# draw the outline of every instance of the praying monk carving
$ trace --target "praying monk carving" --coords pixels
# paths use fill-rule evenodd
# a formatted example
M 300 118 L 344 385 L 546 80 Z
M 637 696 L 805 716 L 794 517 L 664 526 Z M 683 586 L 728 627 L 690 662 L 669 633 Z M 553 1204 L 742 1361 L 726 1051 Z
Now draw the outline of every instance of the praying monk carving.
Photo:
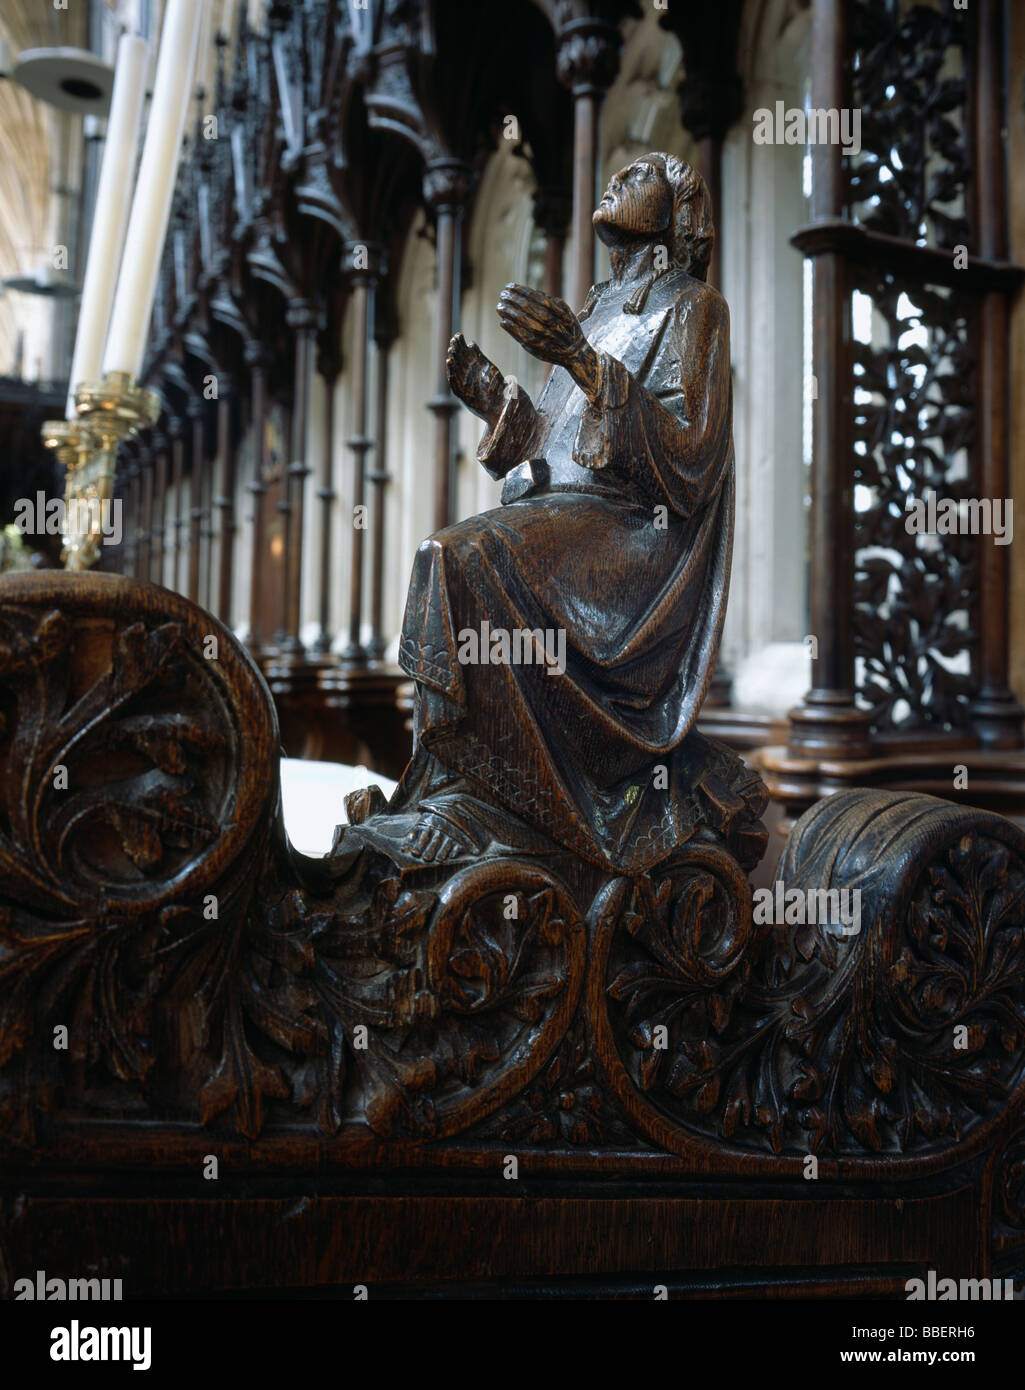
M 542 852 L 561 846 L 607 872 L 643 873 L 696 835 L 724 839 L 743 864 L 756 862 L 764 846 L 764 789 L 735 756 L 693 731 L 711 676 L 724 618 L 732 547 L 734 468 L 728 308 L 704 279 L 713 240 L 710 197 L 700 174 L 671 155 L 649 154 L 612 177 L 593 222 L 611 254 L 611 279 L 593 287 L 578 318 L 560 299 L 514 284 L 502 291 L 497 313 L 506 332 L 553 369 L 537 403 L 458 333 L 451 341 L 447 371 L 454 394 L 487 424 L 477 457 L 492 477 L 505 479 L 501 507 L 446 528 L 419 546 L 409 590 L 398 659 L 416 683 L 415 753 L 379 827 L 407 855 L 428 865 L 480 855 L 493 845 Z
M 254 666 L 225 627 L 216 662 L 204 659 L 213 617 L 167 589 L 103 574 L 0 576 L 0 1035 L 0 1165 L 8 1149 L 8 1195 L 74 1152 L 93 1164 L 150 1168 L 162 1153 L 202 1155 L 218 1136 L 269 1137 L 246 1151 L 265 1177 L 307 1172 L 313 1153 L 340 1171 L 424 1173 L 433 1202 L 445 1172 L 485 1173 L 497 1156 L 527 1150 L 532 1171 L 635 1179 L 657 1154 L 663 1175 L 804 1184 L 808 1153 L 839 1161 L 857 1207 L 878 1207 L 879 1184 L 926 1178 L 930 1203 L 940 1164 L 956 1179 L 968 1162 L 992 1166 L 994 1250 L 1024 1221 L 1018 1177 L 1025 1096 L 1025 977 L 1016 904 L 1025 896 L 1025 837 L 1001 817 L 906 792 L 846 791 L 827 798 L 798 821 L 773 877 L 780 891 L 816 907 L 814 919 L 768 929 L 747 877 L 765 849 L 765 789 L 738 757 L 694 728 L 720 637 L 729 571 L 734 483 L 727 309 L 703 279 L 712 235 L 707 190 L 693 170 L 666 155 L 647 155 L 613 178 L 594 219 L 611 252 L 612 279 L 592 292 L 579 320 L 562 302 L 513 285 L 500 298 L 502 325 L 554 368 L 537 403 L 458 335 L 450 347 L 452 389 L 486 424 L 479 458 L 505 484 L 503 506 L 443 530 L 419 547 L 409 592 L 400 657 L 416 683 L 415 752 L 390 803 L 376 787 L 352 794 L 330 855 L 314 860 L 292 849 L 281 820 L 273 704 Z M 933 1264 L 957 1228 L 969 1269 L 990 1209 L 975 1202 L 939 1216 L 921 1258 Z M 31 1270 L 26 1228 L 47 1248 L 51 1223 L 33 1196 L 0 1237 Z M 830 1198 L 828 1270 L 852 1256 L 844 1196 Z M 466 1242 L 465 1278 L 497 1275 L 491 1238 Z M 565 1226 L 555 1245 L 560 1273 L 600 1216 L 585 1202 L 587 1229 Z M 77 1268 L 96 1260 L 101 1221 L 85 1199 Z M 881 1206 L 871 1259 L 907 1259 Z M 144 1247 L 153 1221 L 122 1213 L 118 1249 Z M 835 932 L 845 894 L 857 892 L 862 930 Z M 950 1050 L 951 1027 L 965 1019 L 980 1038 L 975 1051 Z M 70 1054 L 53 1046 L 63 1019 L 73 1020 Z M 437 1224 L 413 1206 L 386 1219 Z M 681 1268 L 679 1240 L 656 1267 Z M 495 1222 L 484 1208 L 468 1219 L 487 1234 Z M 68 786 L 53 787 L 56 761 L 68 766 Z

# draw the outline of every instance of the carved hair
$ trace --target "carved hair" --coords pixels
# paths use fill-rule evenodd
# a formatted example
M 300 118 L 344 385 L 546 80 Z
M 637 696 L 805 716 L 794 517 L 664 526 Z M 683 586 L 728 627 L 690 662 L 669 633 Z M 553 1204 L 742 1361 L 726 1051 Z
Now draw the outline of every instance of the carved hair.
M 680 267 L 697 279 L 705 281 L 714 239 L 711 196 L 701 174 L 689 164 L 670 154 L 653 153 L 642 158 L 663 169 L 673 198 L 669 229 L 668 264 L 646 279 L 623 305 L 623 312 L 636 315 L 643 311 L 652 287 L 662 276 Z
M 654 153 L 644 158 L 663 167 L 673 195 L 673 206 L 670 227 L 669 259 L 672 265 L 684 267 L 697 279 L 705 280 L 714 241 L 714 231 L 711 197 L 703 177 L 694 167 L 670 154 Z

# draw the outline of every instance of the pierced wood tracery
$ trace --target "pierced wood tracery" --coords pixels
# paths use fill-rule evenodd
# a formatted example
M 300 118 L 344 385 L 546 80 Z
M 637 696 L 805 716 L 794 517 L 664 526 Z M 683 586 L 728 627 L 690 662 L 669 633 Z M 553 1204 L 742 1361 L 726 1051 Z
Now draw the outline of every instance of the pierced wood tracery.
M 859 278 L 858 287 L 871 303 L 874 342 L 855 344 L 855 553 L 854 624 L 857 653 L 864 663 L 860 691 L 872 707 L 876 730 L 916 727 L 964 727 L 969 721 L 969 698 L 975 688 L 972 654 L 979 599 L 977 549 L 993 540 L 968 533 L 940 535 L 908 533 L 912 506 L 928 506 L 930 498 L 959 500 L 978 496 L 974 467 L 976 381 L 970 343 L 972 306 L 953 290 L 919 285 L 885 272 L 874 278 Z
M 856 271 L 854 364 L 855 534 L 854 630 L 856 654 L 862 661 L 858 692 L 872 706 L 875 731 L 967 727 L 970 720 L 969 700 L 979 684 L 973 649 L 978 622 L 978 547 L 993 540 L 969 534 L 921 535 L 908 532 L 909 503 L 927 502 L 930 494 L 955 501 L 980 495 L 975 460 L 977 383 L 973 340 L 977 306 L 968 295 L 890 269 L 881 250 L 873 263 Z M 919 246 L 976 254 L 970 223 L 971 194 L 966 71 L 967 20 L 964 12 L 909 3 L 882 7 L 859 0 L 853 7 L 856 60 L 851 104 L 861 113 L 861 152 L 850 159 L 850 211 L 857 226 Z

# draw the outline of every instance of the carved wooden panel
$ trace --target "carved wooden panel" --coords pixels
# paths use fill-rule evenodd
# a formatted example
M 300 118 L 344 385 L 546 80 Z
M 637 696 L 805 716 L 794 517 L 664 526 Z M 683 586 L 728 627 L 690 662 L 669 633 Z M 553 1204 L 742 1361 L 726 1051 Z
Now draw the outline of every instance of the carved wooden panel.
M 968 12 L 949 4 L 935 7 L 910 0 L 880 4 L 870 0 L 854 0 L 853 9 L 857 61 L 853 69 L 853 105 L 861 111 L 862 155 L 852 160 L 850 192 L 854 219 L 865 227 L 910 241 L 949 248 L 969 240 L 968 199 L 972 171 L 967 142 L 967 72 Z
M 859 693 L 872 707 L 875 730 L 958 728 L 969 724 L 968 702 L 977 685 L 972 656 L 978 617 L 977 536 L 909 534 L 909 507 L 935 496 L 958 501 L 978 495 L 975 462 L 977 382 L 973 338 L 976 306 L 969 296 L 893 270 L 881 248 L 872 265 L 859 267 L 854 284 L 862 303 L 855 303 L 854 388 L 855 642 L 860 666 Z M 909 2 L 883 6 L 859 0 L 853 7 L 857 60 L 853 72 L 853 106 L 861 111 L 861 152 L 850 158 L 850 211 L 858 225 L 914 245 L 976 253 L 970 226 L 971 164 L 968 151 L 967 14 L 950 6 L 935 8 Z
M 709 829 L 644 875 L 612 875 L 560 851 L 424 864 L 400 847 L 379 796 L 363 793 L 351 802 L 352 826 L 325 861 L 307 860 L 289 850 L 278 817 L 273 708 L 259 674 L 227 632 L 200 610 L 166 591 L 109 577 L 5 579 L 0 654 L 0 751 L 6 772 L 0 821 L 0 1100 L 6 1146 L 43 1145 L 60 1117 L 205 1128 L 211 1139 L 364 1136 L 374 1147 L 440 1143 L 452 1136 L 542 1153 L 605 1153 L 614 1166 L 651 1149 L 738 1173 L 769 1161 L 796 1172 L 809 1152 L 869 1176 L 879 1155 L 907 1169 L 977 1150 L 1021 1103 L 1025 1048 L 1025 961 L 1020 928 L 1025 889 L 1025 840 L 1002 818 L 910 794 L 851 792 L 832 797 L 802 818 L 776 873 L 782 889 L 860 892 L 860 930 L 847 934 L 824 910 L 817 923 L 764 925 L 738 860 Z M 1020 1156 L 1006 1157 L 1002 1221 L 1017 1220 Z M 740 844 L 753 810 L 720 789 Z M 53 1046 L 58 1027 L 68 1028 L 67 1049 Z
M 977 549 L 981 538 L 970 534 L 921 535 L 907 530 L 911 506 L 928 507 L 930 496 L 957 501 L 979 495 L 973 464 L 977 386 L 970 343 L 974 307 L 952 289 L 917 284 L 881 269 L 860 274 L 855 284 L 871 305 L 873 342 L 855 344 L 855 607 L 853 616 L 857 654 L 863 661 L 860 693 L 872 704 L 876 729 L 964 726 L 968 721 L 968 699 L 975 687 L 970 660 L 978 614 Z

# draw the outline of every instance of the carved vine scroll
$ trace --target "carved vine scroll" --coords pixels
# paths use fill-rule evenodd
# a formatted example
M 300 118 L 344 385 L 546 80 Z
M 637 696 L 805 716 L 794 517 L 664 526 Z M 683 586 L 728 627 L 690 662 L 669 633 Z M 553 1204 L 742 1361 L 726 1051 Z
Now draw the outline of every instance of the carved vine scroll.
M 403 850 L 380 797 L 360 795 L 331 856 L 313 861 L 290 850 L 279 817 L 273 708 L 261 678 L 234 638 L 199 609 L 166 591 L 100 576 L 5 578 L 0 619 L 0 750 L 5 770 L 0 818 L 0 1140 L 6 1149 L 39 1148 L 63 1119 L 208 1129 L 211 1135 L 364 1134 L 380 1145 L 464 1138 L 531 1149 L 700 1154 L 723 1170 L 761 1155 L 911 1162 L 975 1149 L 1019 1108 L 1025 1047 L 1025 955 L 1021 942 L 1025 841 L 1009 821 L 921 796 L 857 791 L 834 796 L 801 818 L 776 873 L 784 888 L 860 890 L 862 930 L 760 921 L 735 843 L 707 828 L 643 875 L 605 873 L 556 850 L 491 847 L 446 864 L 424 864 Z M 1004 1205 L 1016 1220 L 1018 1150 L 1008 1150 Z

